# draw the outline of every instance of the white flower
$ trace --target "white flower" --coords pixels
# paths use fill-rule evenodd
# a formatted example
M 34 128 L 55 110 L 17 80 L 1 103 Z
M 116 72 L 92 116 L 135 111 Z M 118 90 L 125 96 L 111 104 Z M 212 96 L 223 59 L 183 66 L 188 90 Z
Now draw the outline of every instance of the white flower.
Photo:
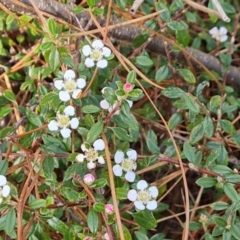
M 85 45 L 82 49 L 82 51 L 83 55 L 87 57 L 85 61 L 85 63 L 86 67 L 90 68 L 94 66 L 95 64 L 96 61 L 97 63 L 97 67 L 99 68 L 103 68 L 107 67 L 108 63 L 106 59 L 103 59 L 103 57 L 109 57 L 111 54 L 111 50 L 103 45 L 103 42 L 100 40 L 94 40 L 92 43 L 91 48 L 89 45 Z
M 7 184 L 7 180 L 5 176 L 1 175 L 0 176 L 0 205 L 2 202 L 4 197 L 5 199 L 8 195 L 9 197 L 10 192 L 10 188 Z
M 70 126 L 72 130 L 77 128 L 79 124 L 79 120 L 75 117 L 71 118 L 70 117 L 75 115 L 75 110 L 73 106 L 68 106 L 63 110 L 64 114 L 57 113 L 56 120 L 51 120 L 48 125 L 49 130 L 52 131 L 57 131 L 61 128 L 60 132 L 64 139 L 70 137 L 71 131 L 69 128 Z
M 217 41 L 222 42 L 226 41 L 228 39 L 227 32 L 228 32 L 226 28 L 224 27 L 220 27 L 220 29 L 216 28 L 218 27 L 213 27 L 210 31 L 209 29 L 209 33 L 213 36 L 211 37 L 217 40 Z
M 88 169 L 92 169 L 96 167 L 96 162 L 97 160 L 99 164 L 104 164 L 105 162 L 103 156 L 99 155 L 98 151 L 100 151 L 104 150 L 105 146 L 104 141 L 101 139 L 97 139 L 93 144 L 93 148 L 90 147 L 89 149 L 87 148 L 86 148 L 85 144 L 83 144 L 81 145 L 81 149 L 86 153 L 84 154 L 79 154 L 76 156 L 76 160 L 79 162 L 83 162 L 85 158 L 87 161 L 87 167 Z
M 75 99 L 76 99 L 80 92 L 81 94 L 82 90 L 86 85 L 86 80 L 82 78 L 78 78 L 76 81 L 75 78 L 76 76 L 74 71 L 72 70 L 67 70 L 64 74 L 64 80 L 58 80 L 54 81 L 54 85 L 58 90 L 62 90 L 59 92 L 59 96 L 60 100 L 65 102 L 70 100 L 71 97 Z
M 156 199 L 158 195 L 158 189 L 154 186 L 148 187 L 148 183 L 144 180 L 140 180 L 137 184 L 137 187 L 138 191 L 137 191 L 133 189 L 128 192 L 128 199 L 131 201 L 133 201 L 135 206 L 137 210 L 143 210 L 146 208 L 150 210 L 153 210 L 157 208 L 157 204 Z
M 136 175 L 134 171 L 136 170 L 137 166 L 136 162 L 137 158 L 137 152 L 134 150 L 131 149 L 126 152 L 127 157 L 125 157 L 123 152 L 119 150 L 115 153 L 114 159 L 117 164 L 113 166 L 113 171 L 115 176 L 117 176 L 121 177 L 123 174 L 124 172 L 125 176 L 125 179 L 129 182 L 133 182 L 135 179 Z

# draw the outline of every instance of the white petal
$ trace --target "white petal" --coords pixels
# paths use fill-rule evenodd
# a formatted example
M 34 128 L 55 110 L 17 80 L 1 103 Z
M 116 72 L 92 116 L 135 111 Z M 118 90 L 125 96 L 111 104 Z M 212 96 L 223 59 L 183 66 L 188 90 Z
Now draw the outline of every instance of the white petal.
M 158 195 L 158 191 L 157 187 L 153 186 L 148 189 L 150 193 L 150 195 L 154 198 L 156 198 Z
M 82 78 L 80 78 L 76 80 L 76 85 L 77 83 L 78 88 L 83 89 L 86 85 L 86 80 Z
M 219 40 L 221 42 L 225 42 L 228 38 L 228 36 L 226 35 L 222 35 Z
M 117 151 L 114 156 L 114 158 L 115 162 L 119 164 L 120 163 L 124 160 L 124 154 L 121 150 L 117 150 Z
M 87 163 L 87 168 L 90 169 L 94 169 L 96 167 L 96 163 L 95 163 L 91 161 Z
M 82 54 L 83 52 L 84 56 L 89 56 L 92 52 L 92 50 L 90 46 L 89 45 L 85 45 L 82 49 Z
M 60 90 L 64 87 L 64 83 L 63 80 L 58 80 L 54 81 L 54 86 L 59 90 Z
M 138 196 L 137 191 L 134 189 L 132 189 L 128 191 L 128 195 L 127 196 L 130 201 L 136 201 L 136 200 Z
M 157 207 L 157 202 L 154 200 L 150 201 L 149 201 L 146 206 L 147 209 L 152 210 L 156 209 Z
M 49 130 L 52 131 L 57 131 L 58 129 L 58 122 L 54 120 L 51 120 L 48 125 Z
M 79 125 L 79 120 L 76 118 L 72 118 L 70 122 L 70 125 L 72 129 L 77 129 L 77 128 Z
M 2 186 L 6 185 L 7 181 L 6 177 L 2 175 L 0 175 L 0 186 Z
M 67 138 L 70 137 L 71 131 L 71 130 L 67 128 L 64 128 L 60 130 L 60 132 L 63 138 Z
M 118 115 L 120 112 L 120 110 L 116 110 L 118 111 L 115 111 L 113 115 Z
M 107 47 L 103 47 L 102 50 L 102 52 L 103 56 L 108 57 L 111 55 L 111 50 L 108 48 Z
M 72 98 L 75 99 L 79 96 L 78 95 L 83 91 L 80 89 L 75 89 L 72 94 Z
M 60 91 L 59 93 L 59 97 L 61 101 L 66 102 L 70 100 L 70 96 L 68 92 L 66 91 Z
M 108 110 L 110 106 L 110 104 L 106 101 L 108 100 L 103 99 L 105 100 L 100 101 L 100 107 L 105 110 Z
M 73 116 L 75 113 L 75 108 L 72 106 L 67 106 L 64 110 L 64 114 L 68 115 L 69 116 Z
M 85 63 L 86 67 L 90 68 L 94 66 L 94 60 L 90 58 L 86 58 Z
M 100 68 L 106 68 L 108 64 L 108 61 L 106 59 L 102 59 L 97 62 L 97 67 Z
M 98 163 L 101 164 L 105 164 L 105 160 L 104 160 L 103 156 L 100 156 L 96 159 L 98 159 Z
M 134 203 L 135 207 L 139 210 L 144 210 L 145 209 L 145 205 L 140 201 L 135 201 Z
M 83 162 L 85 158 L 85 155 L 83 154 L 78 154 L 76 157 L 76 161 L 81 162 Z
M 99 49 L 104 47 L 102 46 L 104 46 L 102 41 L 100 40 L 95 40 L 92 42 L 92 47 L 95 49 Z
M 134 160 L 138 159 L 137 158 L 137 152 L 134 150 L 130 149 L 130 150 L 126 152 L 127 155 L 129 159 Z
M 228 31 L 225 27 L 220 27 L 219 31 L 221 35 L 226 35 Z
M 2 196 L 5 197 L 7 197 L 10 193 L 10 187 L 8 185 L 4 185 L 6 186 L 3 186 L 2 192 Z
M 128 103 L 130 107 L 130 109 L 133 105 L 133 101 L 127 100 L 126 100 Z
M 209 29 L 209 33 L 212 35 L 218 34 L 219 31 L 217 27 L 213 27 L 210 31 Z
M 81 148 L 83 152 L 84 151 L 85 152 L 89 150 L 87 149 L 85 144 L 83 144 L 85 143 L 81 144 Z
M 129 182 L 134 182 L 136 176 L 135 172 L 131 171 L 128 171 L 125 176 L 125 179 Z
M 76 76 L 75 72 L 72 70 L 67 70 L 64 74 L 64 79 L 69 80 L 71 80 L 75 78 Z
M 100 151 L 104 149 L 105 147 L 104 141 L 101 139 L 97 139 L 93 144 L 94 150 L 96 151 L 100 150 Z
M 101 91 L 102 94 L 104 94 L 104 92 L 107 87 L 104 87 Z
M 137 184 L 137 189 L 142 190 L 146 189 L 148 186 L 147 182 L 144 180 L 140 180 Z
M 113 172 L 115 176 L 121 177 L 123 172 L 122 169 L 122 167 L 121 166 L 117 164 L 118 165 L 114 165 L 113 168 Z

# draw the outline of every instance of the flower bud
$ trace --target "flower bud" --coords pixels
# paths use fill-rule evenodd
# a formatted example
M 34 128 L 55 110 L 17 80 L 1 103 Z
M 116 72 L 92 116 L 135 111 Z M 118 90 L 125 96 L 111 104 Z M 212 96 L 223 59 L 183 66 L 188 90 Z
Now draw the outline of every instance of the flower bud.
M 114 212 L 114 208 L 112 204 L 106 204 L 105 207 L 105 213 L 108 215 L 112 215 Z
M 86 185 L 90 185 L 95 181 L 95 177 L 91 174 L 86 174 L 83 179 L 83 180 Z
M 123 87 L 123 89 L 125 92 L 129 92 L 132 91 L 133 87 L 133 85 L 129 83 L 125 83 Z

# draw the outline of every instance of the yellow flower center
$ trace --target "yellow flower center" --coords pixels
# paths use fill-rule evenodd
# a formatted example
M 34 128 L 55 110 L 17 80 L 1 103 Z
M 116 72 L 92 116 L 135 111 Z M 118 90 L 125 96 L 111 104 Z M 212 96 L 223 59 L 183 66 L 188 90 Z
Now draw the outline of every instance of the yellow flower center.
M 102 54 L 100 50 L 96 49 L 95 48 L 92 52 L 91 57 L 94 61 L 98 61 L 102 59 Z
M 69 126 L 69 124 L 70 120 L 68 116 L 59 114 L 57 116 L 57 122 L 59 123 L 59 127 L 61 128 L 65 128 Z
M 76 84 L 75 80 L 69 80 L 65 81 L 65 89 L 69 92 L 73 92 L 76 88 Z
M 127 158 L 123 160 L 121 164 L 123 170 L 126 172 L 133 170 L 137 169 L 136 168 L 136 164 L 135 161 L 130 160 L 130 159 Z
M 151 201 L 151 197 L 148 191 L 146 190 L 142 190 L 138 192 L 138 196 L 137 200 L 141 201 L 143 204 L 147 204 L 150 199 Z
M 96 161 L 98 157 L 98 152 L 96 151 L 92 148 L 90 148 L 86 154 L 85 156 L 86 156 L 87 161 L 93 162 L 91 161 Z

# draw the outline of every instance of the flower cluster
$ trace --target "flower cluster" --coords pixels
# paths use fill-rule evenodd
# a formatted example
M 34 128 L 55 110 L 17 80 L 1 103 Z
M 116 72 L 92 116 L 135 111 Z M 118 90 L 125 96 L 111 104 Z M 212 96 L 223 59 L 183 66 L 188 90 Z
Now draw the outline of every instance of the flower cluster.
M 8 184 L 7 186 L 7 180 L 5 176 L 1 175 L 0 176 L 0 204 L 2 203 L 4 198 L 8 197 L 10 193 L 10 188 Z
M 75 117 L 71 117 L 75 115 L 75 110 L 73 106 L 68 106 L 64 109 L 63 114 L 62 114 L 58 112 L 56 116 L 56 120 L 51 120 L 48 125 L 49 130 L 52 131 L 57 131 L 61 128 L 60 132 L 64 139 L 70 137 L 71 132 L 70 127 L 71 129 L 75 129 L 77 128 L 79 124 L 79 120 Z
M 157 203 L 156 199 L 158 195 L 158 189 L 154 186 L 148 187 L 148 185 L 146 181 L 144 180 L 140 180 L 137 184 L 137 190 L 133 189 L 131 189 L 128 193 L 128 199 L 131 201 L 133 201 L 135 206 L 137 210 L 143 210 L 146 208 L 150 210 L 153 210 L 157 208 Z
M 87 168 L 90 169 L 94 169 L 96 166 L 96 161 L 100 164 L 104 164 L 105 162 L 103 156 L 99 155 L 99 152 L 97 151 L 101 151 L 104 150 L 105 146 L 105 145 L 102 139 L 97 139 L 93 144 L 93 149 L 92 147 L 88 148 L 87 149 L 86 144 L 82 144 L 81 147 L 82 151 L 86 154 L 79 154 L 75 157 L 77 161 L 82 163 L 86 158 L 87 164 Z
M 226 28 L 225 27 L 221 27 L 218 29 L 217 27 L 213 27 L 210 31 L 209 29 L 209 33 L 211 34 L 212 38 L 216 39 L 219 42 L 224 42 L 228 39 L 227 32 L 228 32 Z

